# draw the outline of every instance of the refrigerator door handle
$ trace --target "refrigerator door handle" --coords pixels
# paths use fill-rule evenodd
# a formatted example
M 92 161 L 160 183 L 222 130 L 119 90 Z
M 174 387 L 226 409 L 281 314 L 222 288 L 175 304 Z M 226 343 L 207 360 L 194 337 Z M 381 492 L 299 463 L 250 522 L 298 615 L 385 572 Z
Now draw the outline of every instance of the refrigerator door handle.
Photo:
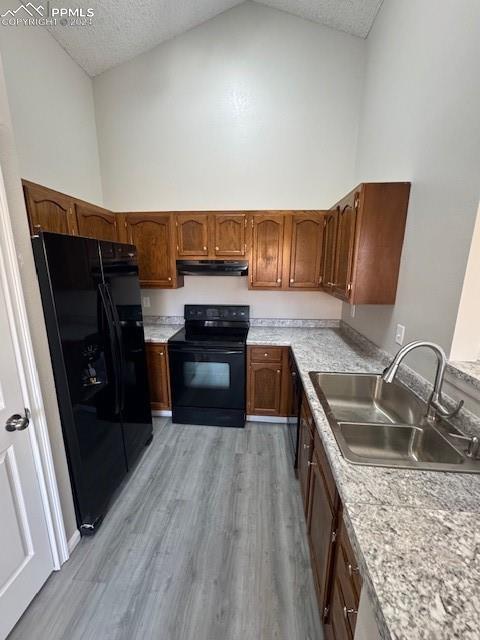
M 111 351 L 113 371 L 115 379 L 114 383 L 115 393 L 115 414 L 120 413 L 120 382 L 119 359 L 118 347 L 116 343 L 114 323 L 110 306 L 105 289 L 105 285 L 99 283 L 98 288 L 99 296 L 102 304 L 103 312 L 107 322 L 107 329 Z
M 123 410 L 125 405 L 125 370 L 126 366 L 123 345 L 123 341 L 120 317 L 119 317 L 117 309 L 113 301 L 109 285 L 105 284 L 105 290 L 109 303 L 113 320 L 113 325 L 117 342 L 119 357 L 120 372 L 119 387 L 120 391 L 119 395 L 120 399 L 120 410 Z

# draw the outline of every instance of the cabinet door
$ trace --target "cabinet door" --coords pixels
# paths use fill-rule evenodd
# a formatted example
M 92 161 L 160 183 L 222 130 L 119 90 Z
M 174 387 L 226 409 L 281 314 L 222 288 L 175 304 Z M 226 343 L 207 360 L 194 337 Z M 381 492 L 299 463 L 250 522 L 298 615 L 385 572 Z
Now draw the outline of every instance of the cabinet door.
M 308 532 L 317 597 L 321 617 L 325 617 L 328 604 L 330 583 L 333 563 L 333 551 L 335 539 L 334 531 L 335 519 L 335 512 L 331 505 L 325 480 L 322 473 L 320 460 L 315 453 L 315 448 L 311 467 L 312 471 L 309 484 L 309 509 L 307 530 Z
M 285 216 L 280 214 L 256 214 L 251 217 L 251 229 L 250 284 L 251 288 L 267 288 L 277 289 L 282 288 L 282 277 L 284 242 L 285 224 Z
M 208 214 L 176 214 L 175 218 L 177 230 L 177 256 L 186 258 L 200 256 L 206 256 L 209 254 L 208 239 Z
M 245 237 L 246 215 L 242 214 L 235 215 L 233 214 L 214 214 L 215 243 L 214 248 L 214 252 L 215 256 L 224 257 L 241 257 L 245 256 L 246 250 Z
M 322 259 L 324 215 L 319 213 L 308 213 L 294 214 L 292 218 L 292 227 L 289 284 L 289 288 L 321 289 L 321 265 Z
M 172 237 L 171 218 L 169 214 L 158 214 L 130 213 L 125 216 L 128 242 L 137 246 L 140 282 L 143 287 L 173 288 L 176 283 L 175 279 L 176 269 L 172 248 Z
M 149 380 L 151 404 L 152 409 L 159 410 L 170 409 L 170 403 L 168 377 L 168 369 L 167 344 L 147 343 L 146 348 L 147 361 Z
M 325 216 L 324 225 L 324 250 L 323 273 L 323 278 L 322 282 L 324 289 L 331 290 L 333 286 L 335 274 L 335 254 L 337 234 L 337 227 L 339 211 L 338 207 L 337 207 Z
M 339 580 L 336 576 L 333 583 L 329 612 L 328 613 L 328 622 L 324 628 L 327 640 L 353 640 L 353 636 L 348 618 L 351 614 L 347 613 L 347 608 L 343 598 L 342 588 Z
M 47 231 L 70 235 L 77 235 L 78 231 L 73 206 L 73 199 L 56 191 L 24 181 L 23 183 L 25 200 L 32 234 L 38 233 L 40 231 Z
M 249 370 L 249 387 L 248 410 L 251 415 L 280 415 L 281 405 L 282 370 L 280 364 L 254 363 L 250 363 Z
M 75 202 L 75 209 L 79 235 L 97 239 L 115 242 L 119 240 L 116 215 L 104 209 L 89 204 Z
M 350 297 L 353 260 L 353 253 L 355 237 L 355 228 L 357 208 L 358 194 L 355 192 L 348 196 L 339 206 L 338 219 L 338 223 L 334 280 L 333 293 L 342 299 L 346 300 Z
M 305 514 L 307 516 L 309 496 L 310 464 L 312 460 L 313 450 L 313 438 L 310 426 L 309 416 L 305 406 L 305 400 L 303 400 L 300 411 L 299 428 L 298 465 L 298 475 L 304 508 Z

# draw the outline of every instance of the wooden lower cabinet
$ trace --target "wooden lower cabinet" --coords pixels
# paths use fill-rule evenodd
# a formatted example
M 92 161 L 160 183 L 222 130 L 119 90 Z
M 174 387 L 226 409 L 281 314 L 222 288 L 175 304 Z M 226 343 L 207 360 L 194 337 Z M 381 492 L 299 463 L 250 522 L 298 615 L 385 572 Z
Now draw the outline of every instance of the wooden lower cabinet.
M 153 410 L 169 410 L 171 407 L 169 378 L 168 355 L 167 345 L 163 343 L 146 343 L 146 351 L 150 390 L 151 406 Z
M 247 411 L 248 415 L 269 416 L 285 416 L 289 414 L 292 394 L 290 388 L 292 382 L 289 367 L 289 347 L 252 346 L 247 348 Z
M 308 495 L 306 515 L 308 536 L 313 574 L 320 614 L 327 640 L 353 640 L 362 585 L 361 577 L 342 517 L 342 506 L 332 473 L 320 438 L 315 429 L 313 419 L 305 394 L 302 399 L 300 429 L 300 446 L 306 443 L 308 448 L 299 450 L 299 479 L 303 500 Z

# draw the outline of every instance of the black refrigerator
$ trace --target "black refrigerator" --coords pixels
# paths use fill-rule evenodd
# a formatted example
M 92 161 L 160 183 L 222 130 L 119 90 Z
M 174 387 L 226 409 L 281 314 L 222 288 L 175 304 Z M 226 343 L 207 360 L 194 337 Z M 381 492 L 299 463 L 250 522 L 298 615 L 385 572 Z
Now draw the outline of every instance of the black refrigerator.
M 32 241 L 46 324 L 78 525 L 82 534 L 93 534 L 101 523 L 113 495 L 152 437 L 152 427 L 136 249 L 130 245 L 51 233 L 40 233 Z

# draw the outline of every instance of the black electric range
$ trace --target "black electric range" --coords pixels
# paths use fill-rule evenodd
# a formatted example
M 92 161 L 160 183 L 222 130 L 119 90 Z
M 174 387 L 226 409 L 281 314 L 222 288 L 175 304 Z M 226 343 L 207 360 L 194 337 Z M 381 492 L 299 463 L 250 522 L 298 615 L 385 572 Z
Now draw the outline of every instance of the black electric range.
M 185 326 L 169 339 L 169 359 L 172 402 L 172 419 L 174 423 L 197 424 L 219 426 L 244 427 L 246 414 L 246 343 L 249 326 L 249 307 L 240 305 L 185 305 L 184 312 Z

